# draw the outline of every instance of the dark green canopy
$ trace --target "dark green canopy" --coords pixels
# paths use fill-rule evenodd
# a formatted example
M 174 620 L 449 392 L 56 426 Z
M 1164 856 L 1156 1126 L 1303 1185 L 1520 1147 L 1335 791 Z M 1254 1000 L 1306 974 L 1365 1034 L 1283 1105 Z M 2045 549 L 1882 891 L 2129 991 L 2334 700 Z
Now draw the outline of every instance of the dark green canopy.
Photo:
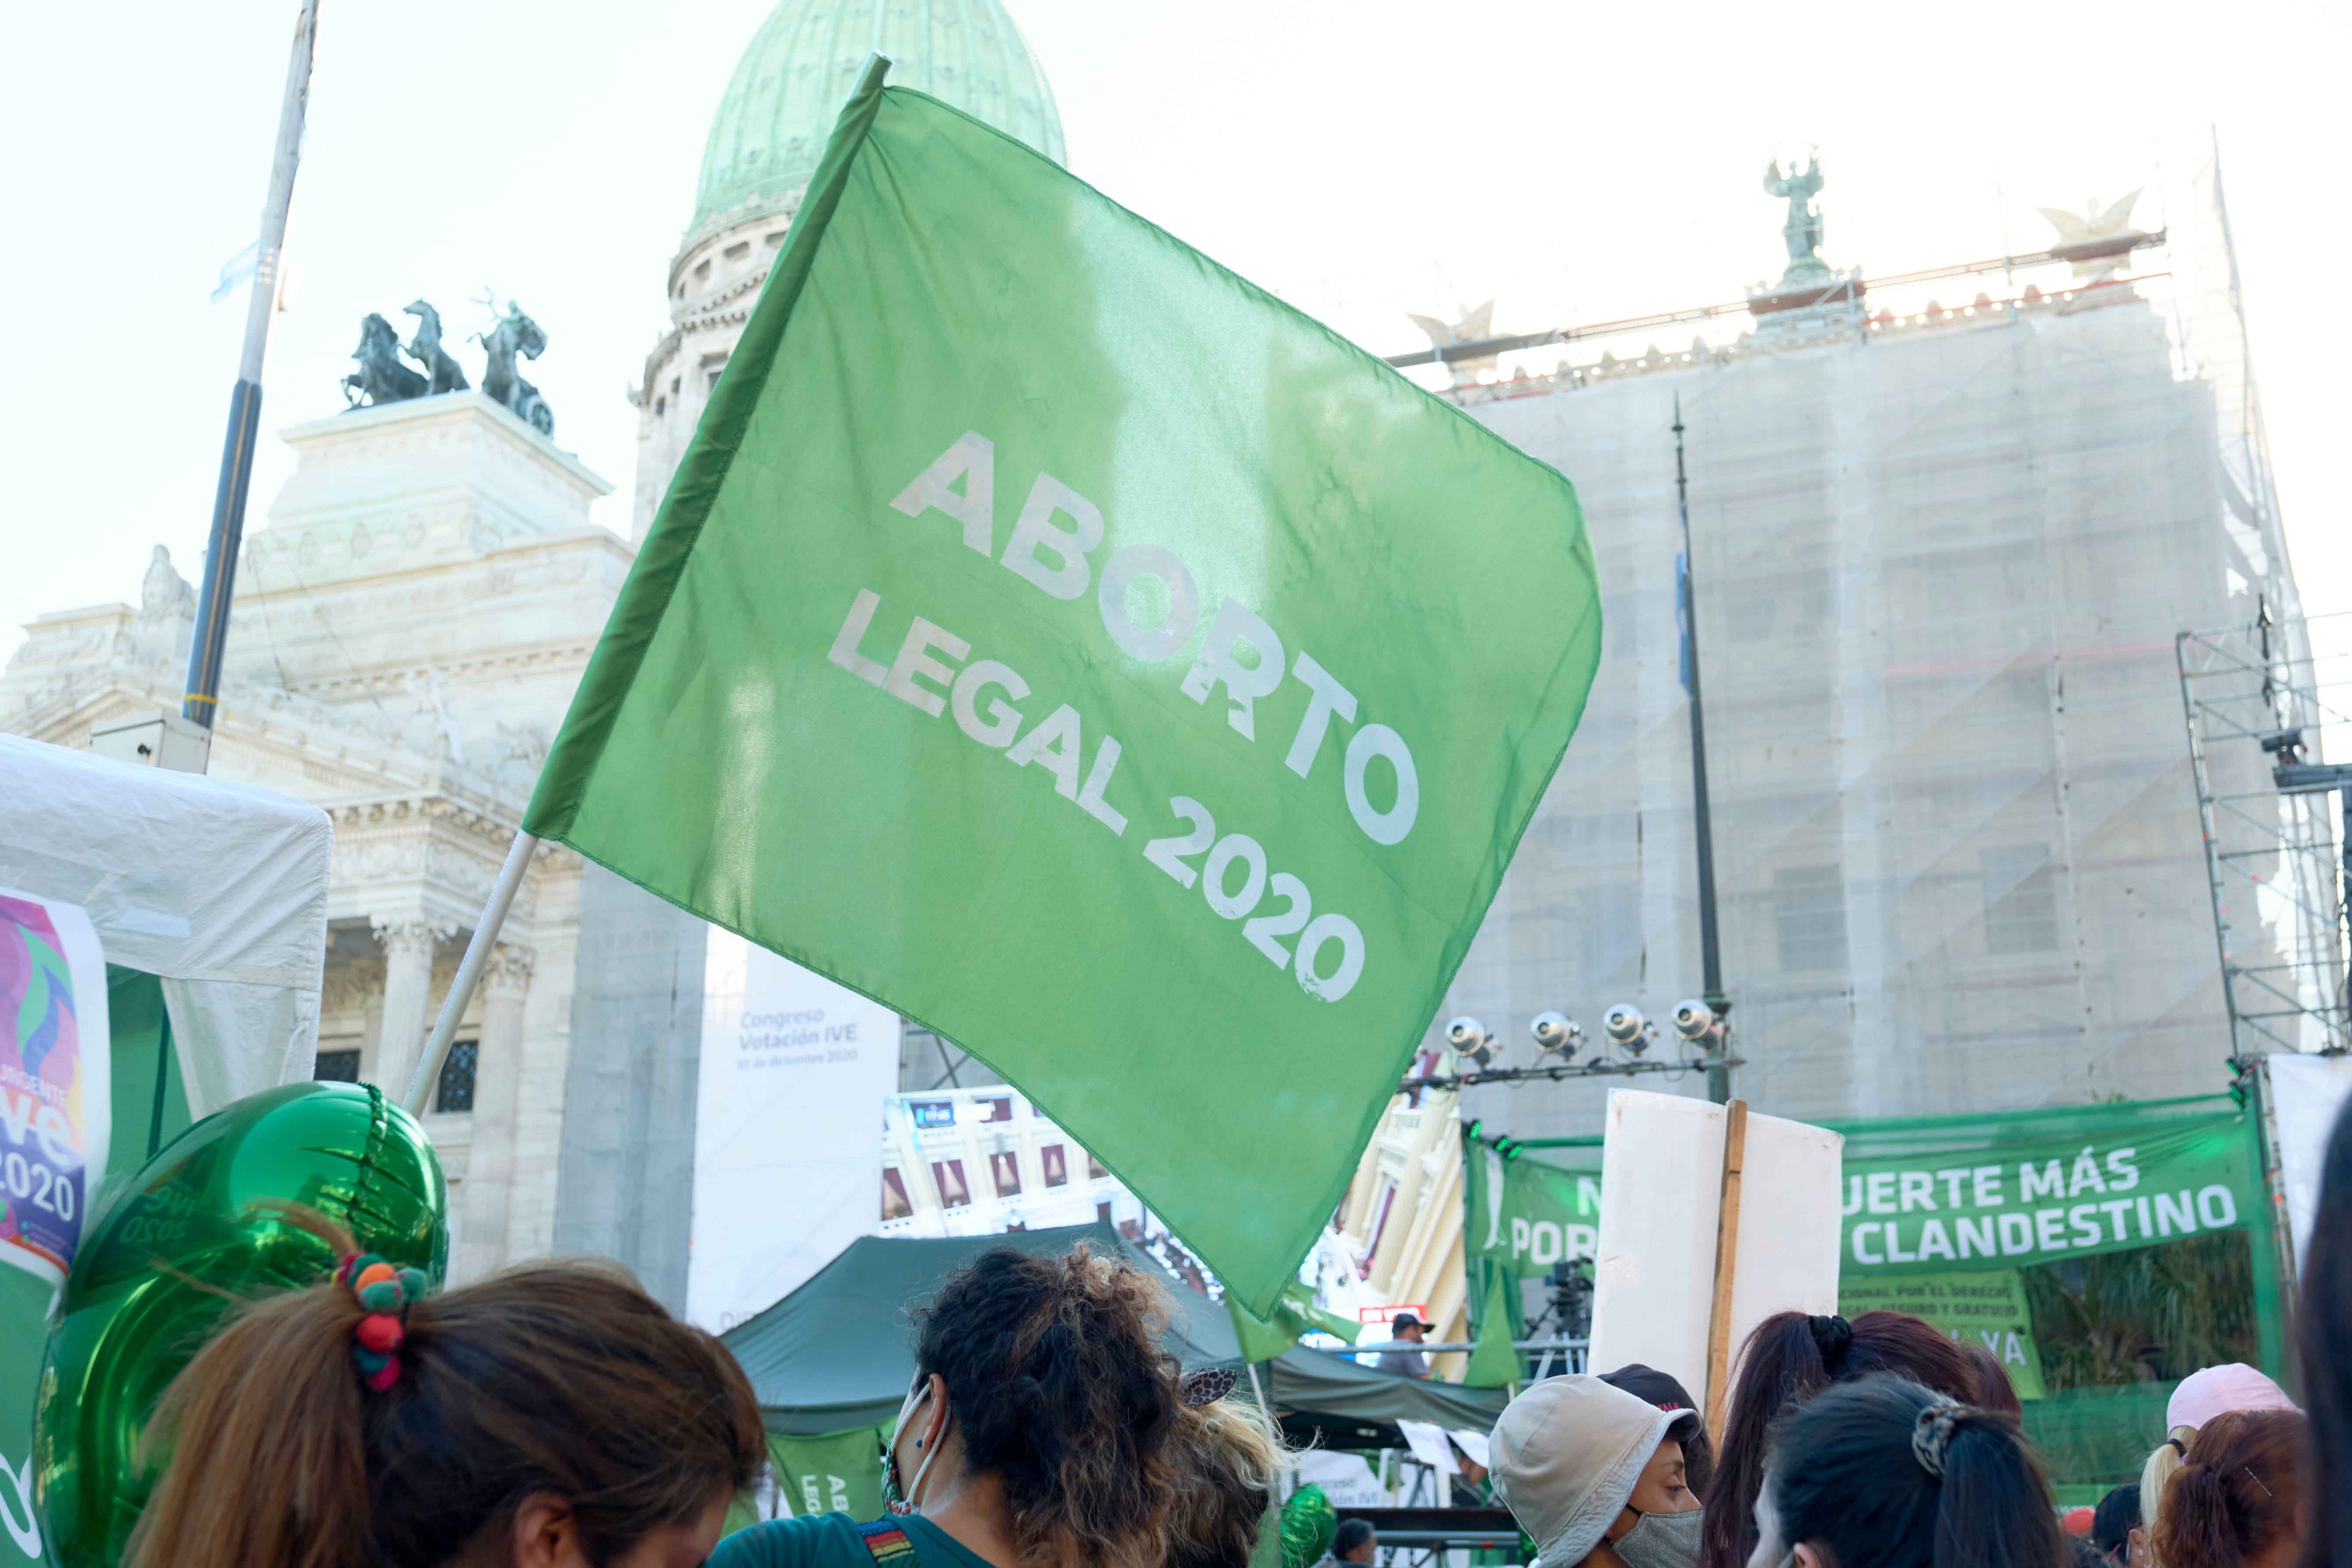
M 1504 1389 L 1473 1389 L 1441 1381 L 1415 1378 L 1362 1364 L 1351 1357 L 1297 1347 L 1273 1361 L 1269 1396 L 1278 1409 L 1308 1411 L 1388 1425 L 1401 1418 L 1433 1423 L 1448 1429 L 1490 1429 L 1509 1399 Z
M 1100 1256 L 1120 1258 L 1168 1284 L 1172 1310 L 1167 1349 L 1188 1369 L 1240 1363 L 1240 1352 L 1224 1309 L 1207 1300 L 1106 1223 L 969 1237 L 929 1238 L 862 1237 L 783 1300 L 721 1336 L 751 1381 L 771 1432 L 816 1436 L 886 1423 L 896 1415 L 914 1373 L 909 1312 L 931 1298 L 949 1272 L 993 1247 L 1010 1247 L 1035 1254 L 1057 1255 L 1084 1240 Z

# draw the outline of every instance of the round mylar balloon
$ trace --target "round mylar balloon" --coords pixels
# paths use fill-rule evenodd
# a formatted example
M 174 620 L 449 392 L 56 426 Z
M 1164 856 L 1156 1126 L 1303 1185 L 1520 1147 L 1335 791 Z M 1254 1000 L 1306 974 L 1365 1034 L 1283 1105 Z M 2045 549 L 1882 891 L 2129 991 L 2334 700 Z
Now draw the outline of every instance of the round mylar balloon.
M 36 1419 L 35 1464 L 44 1534 L 60 1568 L 113 1568 L 156 1477 L 139 1458 L 140 1439 L 161 1393 L 212 1332 L 232 1302 L 325 1279 L 336 1262 L 325 1242 L 256 1200 L 286 1200 L 311 1207 L 352 1231 L 361 1247 L 440 1280 L 446 1258 L 446 1186 L 436 1156 L 416 1123 L 373 1085 L 315 1082 L 284 1086 L 245 1099 L 189 1128 L 105 1200 L 85 1236 L 65 1288 L 62 1313 L 49 1335 Z
M 1307 1483 L 1297 1488 L 1281 1508 L 1279 1526 L 1283 1568 L 1307 1568 L 1329 1551 L 1337 1531 L 1337 1513 L 1325 1490 L 1317 1483 Z

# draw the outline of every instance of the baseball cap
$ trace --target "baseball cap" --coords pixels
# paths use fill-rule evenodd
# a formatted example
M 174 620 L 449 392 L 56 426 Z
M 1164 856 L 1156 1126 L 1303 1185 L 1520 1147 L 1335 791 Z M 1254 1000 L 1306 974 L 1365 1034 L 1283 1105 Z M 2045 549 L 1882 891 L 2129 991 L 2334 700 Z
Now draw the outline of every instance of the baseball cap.
M 1491 1473 L 1497 1494 L 1538 1548 L 1533 1568 L 1570 1568 L 1590 1553 L 1624 1507 L 1645 1464 L 1676 1423 L 1689 1418 L 1689 1413 L 1664 1411 L 1589 1373 L 1546 1378 L 1510 1401 L 1490 1435 Z
M 1390 1322 L 1391 1331 L 1408 1326 L 1421 1328 L 1426 1330 L 1430 1325 L 1409 1311 L 1398 1313 Z
M 2232 1363 L 2200 1369 L 2182 1381 L 2173 1391 L 2167 1407 L 2166 1425 L 2168 1430 L 2184 1426 L 2200 1428 L 2213 1417 L 2226 1412 L 2244 1410 L 2275 1410 L 2300 1411 L 2275 1382 L 2256 1369 L 2243 1363 Z

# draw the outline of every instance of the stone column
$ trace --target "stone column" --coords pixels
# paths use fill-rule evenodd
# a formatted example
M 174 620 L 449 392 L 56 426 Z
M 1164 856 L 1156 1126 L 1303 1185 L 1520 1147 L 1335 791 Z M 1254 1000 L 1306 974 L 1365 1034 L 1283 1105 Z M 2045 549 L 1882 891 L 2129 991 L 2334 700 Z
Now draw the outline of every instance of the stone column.
M 529 951 L 499 944 L 487 963 L 481 983 L 485 1002 L 477 1063 L 471 1139 L 464 1185 L 459 1251 L 453 1278 L 461 1283 L 482 1278 L 509 1263 L 509 1222 L 514 1173 L 518 1094 L 523 1049 L 523 1016 L 531 967 Z
M 429 1023 L 431 970 L 440 933 L 423 921 L 404 920 L 375 922 L 373 931 L 385 954 L 385 979 L 373 1082 L 395 1101 L 404 1097 L 417 1062 Z

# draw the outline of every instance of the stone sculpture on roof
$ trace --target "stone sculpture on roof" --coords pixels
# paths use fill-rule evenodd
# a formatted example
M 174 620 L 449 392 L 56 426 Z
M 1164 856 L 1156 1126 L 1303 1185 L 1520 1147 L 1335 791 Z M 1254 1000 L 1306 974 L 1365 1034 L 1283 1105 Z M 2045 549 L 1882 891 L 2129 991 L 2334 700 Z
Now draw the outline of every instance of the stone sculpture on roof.
M 363 318 L 361 341 L 352 356 L 360 364 L 359 372 L 343 376 L 341 383 L 351 408 L 376 406 L 425 395 L 429 384 L 425 378 L 401 363 L 399 341 L 395 331 L 381 314 L 372 312 Z
M 420 298 L 403 310 L 419 320 L 414 337 L 404 352 L 424 367 L 430 379 L 429 395 L 468 390 L 469 383 L 454 358 L 441 344 L 441 322 L 436 310 Z
M 2103 210 L 2097 198 L 2090 198 L 2083 214 L 2048 207 L 2036 207 L 2060 237 L 2050 254 L 2072 261 L 2075 278 L 2095 284 L 2115 280 L 2136 247 L 2152 237 L 2130 224 L 2131 214 L 2141 191 L 2137 187 Z
M 505 405 L 544 436 L 552 437 L 552 414 L 536 387 L 518 374 L 514 362 L 518 354 L 534 361 L 546 348 L 547 339 L 538 324 L 509 300 L 506 313 L 488 333 L 476 334 L 474 341 L 483 343 L 488 357 L 481 388 L 492 399 Z
M 1785 284 L 1830 270 L 1818 252 L 1825 236 L 1822 213 L 1812 200 L 1825 184 L 1817 152 L 1811 152 L 1805 170 L 1798 172 L 1792 158 L 1785 174 L 1777 157 L 1769 163 L 1762 186 L 1768 195 L 1788 198 L 1788 214 L 1782 229 L 1790 263 L 1782 279 Z
M 350 410 L 470 390 L 467 376 L 443 343 L 441 318 L 434 307 L 420 298 L 403 310 L 418 320 L 413 341 L 404 345 L 385 318 L 373 311 L 363 319 L 361 343 L 352 357 L 360 363 L 359 371 L 341 379 Z M 536 387 L 515 372 L 516 356 L 536 359 L 548 344 L 544 331 L 511 300 L 500 315 L 492 298 L 484 300 L 493 313 L 493 326 L 471 340 L 483 345 L 488 355 L 481 391 L 546 437 L 552 437 L 552 414 Z M 424 369 L 422 374 L 401 362 L 404 353 Z

